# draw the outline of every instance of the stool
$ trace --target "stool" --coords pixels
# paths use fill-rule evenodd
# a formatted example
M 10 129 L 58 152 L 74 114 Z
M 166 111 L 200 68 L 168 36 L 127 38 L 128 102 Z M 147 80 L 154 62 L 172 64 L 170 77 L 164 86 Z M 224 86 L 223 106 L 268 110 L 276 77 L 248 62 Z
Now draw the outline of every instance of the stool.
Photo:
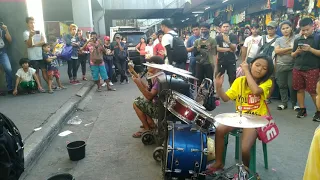
M 256 143 L 255 141 L 250 151 L 250 163 L 249 167 L 252 173 L 256 174 Z M 236 140 L 235 151 L 235 159 L 239 160 L 239 145 L 240 141 L 239 137 L 238 130 L 232 130 L 234 131 L 230 132 L 230 135 L 235 136 Z M 264 163 L 265 169 L 268 169 L 268 161 L 267 148 L 267 144 L 263 143 L 262 143 L 264 158 Z M 225 134 L 224 141 L 225 143 L 223 157 L 223 163 L 225 164 L 228 141 L 229 135 L 228 133 L 226 136 Z

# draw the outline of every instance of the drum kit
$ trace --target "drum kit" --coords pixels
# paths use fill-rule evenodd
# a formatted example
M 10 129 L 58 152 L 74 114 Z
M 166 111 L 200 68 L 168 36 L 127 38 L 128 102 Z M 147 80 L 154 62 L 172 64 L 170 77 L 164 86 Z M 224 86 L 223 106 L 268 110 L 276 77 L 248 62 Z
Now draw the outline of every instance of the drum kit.
M 153 155 L 154 159 L 161 163 L 163 177 L 165 180 L 178 179 L 207 179 L 205 172 L 208 159 L 213 159 L 208 156 L 214 147 L 208 145 L 209 141 L 208 138 L 211 131 L 210 129 L 215 129 L 215 124 L 220 124 L 232 127 L 239 128 L 239 135 L 241 140 L 242 128 L 256 128 L 265 126 L 268 122 L 266 119 L 252 115 L 243 114 L 240 106 L 240 113 L 226 113 L 217 115 L 214 117 L 209 113 L 207 112 L 205 107 L 194 100 L 180 93 L 170 89 L 171 78 L 175 75 L 183 76 L 185 78 L 198 79 L 190 74 L 190 72 L 176 68 L 170 65 L 164 65 L 145 63 L 144 66 L 160 69 L 172 73 L 169 82 L 169 90 L 163 103 L 165 110 L 164 118 L 158 120 L 158 129 L 162 129 L 159 126 L 163 126 L 162 130 L 166 132 L 162 133 L 167 137 L 163 138 L 164 142 L 161 142 L 162 146 L 155 148 Z M 251 179 L 250 175 L 252 175 L 245 167 L 242 162 L 241 142 L 239 145 L 239 162 L 235 165 L 218 174 L 214 177 L 208 179 L 229 179 L 228 174 L 231 170 L 237 169 L 237 180 L 246 180 Z M 167 110 L 180 120 L 176 122 L 167 121 Z

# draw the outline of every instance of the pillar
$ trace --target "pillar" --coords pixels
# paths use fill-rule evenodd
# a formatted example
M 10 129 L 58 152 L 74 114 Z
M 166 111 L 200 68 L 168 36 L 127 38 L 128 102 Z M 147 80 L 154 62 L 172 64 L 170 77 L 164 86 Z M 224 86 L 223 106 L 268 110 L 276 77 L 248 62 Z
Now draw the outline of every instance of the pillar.
M 88 31 L 93 31 L 93 26 L 92 11 L 91 0 L 72 0 L 72 4 L 73 18 L 74 24 L 76 24 L 79 28 L 85 32 Z
M 105 19 L 105 15 L 104 10 L 98 10 L 100 11 L 95 10 L 93 13 L 94 30 L 96 33 L 97 31 L 98 36 L 103 37 L 106 35 L 106 30 Z
M 25 19 L 28 16 L 32 16 L 28 14 L 28 9 L 31 14 L 32 8 L 29 5 L 33 2 L 29 2 L 35 0 L 0 0 L 0 21 L 7 25 L 10 33 L 12 37 L 12 43 L 7 45 L 7 53 L 9 57 L 13 71 L 12 72 L 14 76 L 18 68 L 20 68 L 19 64 L 19 60 L 24 57 L 27 57 L 27 52 L 23 37 L 23 32 L 27 29 Z M 0 67 L 0 91 L 6 90 L 6 85 L 5 76 L 2 67 Z M 41 23 L 41 17 L 34 17 L 39 25 L 43 24 L 43 19 Z M 42 9 L 42 5 L 38 3 L 36 7 Z M 37 14 L 41 16 L 41 13 L 37 13 Z M 28 4 L 29 8 L 27 8 L 27 2 Z M 38 28 L 41 29 L 41 27 Z

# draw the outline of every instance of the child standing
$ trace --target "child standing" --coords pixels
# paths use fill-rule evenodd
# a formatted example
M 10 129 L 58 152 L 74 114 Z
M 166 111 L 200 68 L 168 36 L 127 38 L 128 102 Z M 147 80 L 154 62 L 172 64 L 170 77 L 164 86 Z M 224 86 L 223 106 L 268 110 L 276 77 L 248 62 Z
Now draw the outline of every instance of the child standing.
M 61 84 L 60 77 L 60 73 L 58 69 L 58 67 L 57 56 L 54 56 L 50 51 L 50 45 L 47 43 L 46 43 L 42 46 L 43 52 L 43 59 L 47 64 L 48 81 L 48 86 L 49 90 L 47 91 L 51 94 L 54 93 L 53 88 L 52 90 L 53 79 L 55 76 L 58 86 L 56 90 L 67 89 Z
M 13 93 L 13 95 L 22 94 L 33 94 L 37 92 L 34 90 L 38 89 L 39 91 L 44 93 L 45 91 L 41 86 L 39 82 L 38 76 L 36 74 L 36 70 L 30 67 L 29 68 L 29 63 L 28 59 L 24 58 L 20 60 L 19 63 L 21 67 L 17 72 L 16 75 L 16 80 L 15 87 Z
M 237 112 L 242 104 L 243 113 L 246 113 L 260 116 L 264 116 L 268 115 L 267 104 L 266 106 L 265 100 L 267 100 L 272 83 L 270 77 L 274 70 L 272 59 L 266 56 L 258 56 L 251 61 L 250 66 L 245 60 L 241 65 L 245 75 L 236 79 L 229 90 L 225 92 L 223 91 L 222 86 L 224 80 L 224 76 L 220 74 L 215 78 L 216 89 L 217 93 L 224 102 L 234 100 L 236 105 Z M 208 167 L 207 173 L 212 174 L 223 169 L 224 136 L 236 128 L 227 126 L 220 124 L 216 130 L 215 142 L 216 162 Z M 245 166 L 249 167 L 250 157 L 250 150 L 258 135 L 255 128 L 244 128 L 243 131 L 242 146 L 242 150 L 243 162 Z

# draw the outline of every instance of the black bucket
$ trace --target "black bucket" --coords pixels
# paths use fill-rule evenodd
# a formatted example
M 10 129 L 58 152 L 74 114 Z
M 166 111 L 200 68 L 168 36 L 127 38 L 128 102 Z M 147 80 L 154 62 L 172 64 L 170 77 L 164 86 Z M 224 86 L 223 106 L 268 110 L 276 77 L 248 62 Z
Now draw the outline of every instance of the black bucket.
M 75 180 L 75 179 L 71 174 L 65 173 L 64 174 L 60 174 L 53 176 L 46 180 Z
M 67 143 L 67 148 L 70 160 L 74 161 L 78 161 L 84 158 L 85 156 L 85 149 L 86 143 L 83 141 L 75 141 L 73 142 L 72 142 L 68 144 Z

